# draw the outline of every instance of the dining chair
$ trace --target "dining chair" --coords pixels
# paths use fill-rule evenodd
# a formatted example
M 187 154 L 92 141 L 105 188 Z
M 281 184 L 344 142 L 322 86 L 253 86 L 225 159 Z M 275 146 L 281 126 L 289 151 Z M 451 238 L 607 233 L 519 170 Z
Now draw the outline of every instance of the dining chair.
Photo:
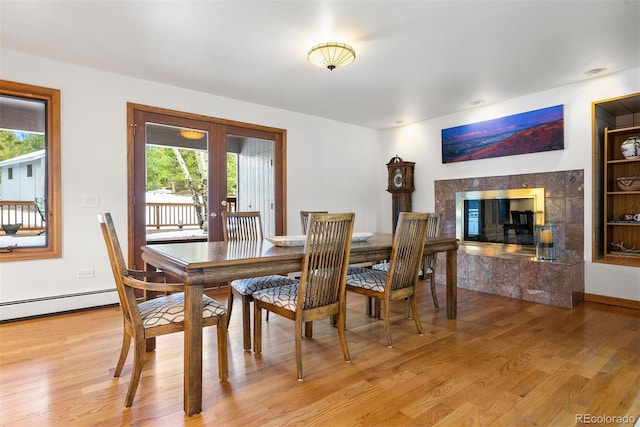
M 278 286 L 297 284 L 298 280 L 282 275 L 267 275 L 233 280 L 230 285 L 227 309 L 229 322 L 235 293 L 241 300 L 243 335 L 243 342 L 244 350 L 251 351 L 251 332 L 250 305 L 253 293 L 260 290 Z M 263 238 L 263 232 L 260 211 L 243 212 L 233 212 L 223 211 L 223 233 L 225 242 L 261 242 Z
M 423 255 L 422 265 L 419 276 L 422 280 L 429 279 L 432 297 L 435 308 L 439 308 L 436 287 L 436 276 L 435 272 L 437 257 L 437 253 L 432 254 Z M 441 213 L 429 213 L 429 217 L 426 237 L 439 237 L 440 231 Z M 389 262 L 373 264 L 372 269 L 384 271 L 388 271 L 389 266 Z
M 328 211 L 300 211 L 301 225 L 302 232 L 303 234 L 307 234 L 307 230 L 309 219 L 310 214 L 313 213 L 328 213 Z
M 310 213 L 328 213 L 328 211 L 300 211 L 301 222 L 302 230 L 303 234 L 307 234 L 307 229 Z M 353 265 L 348 265 L 348 274 L 354 274 L 360 272 L 364 272 L 366 267 L 359 266 Z
M 437 253 L 423 255 L 423 258 L 420 278 L 424 280 L 429 279 L 432 297 L 435 308 L 439 308 L 439 306 L 436 289 L 436 270 Z M 441 213 L 430 213 L 427 229 L 427 237 L 439 237 L 440 233 Z
M 348 275 L 346 279 L 346 290 L 374 298 L 382 303 L 383 316 L 386 332 L 387 345 L 390 349 L 392 345 L 390 326 L 390 301 L 408 298 L 410 304 L 412 316 L 419 334 L 424 334 L 418 313 L 415 295 L 416 284 L 419 276 L 430 213 L 400 212 L 391 252 L 388 271 L 370 269 L 366 272 Z
M 313 213 L 310 215 L 300 280 L 298 284 L 266 289 L 253 294 L 254 304 L 254 352 L 260 355 L 262 348 L 262 309 L 278 314 L 295 322 L 294 329 L 298 380 L 303 381 L 302 352 L 302 327 L 305 323 L 305 336 L 310 337 L 309 328 L 314 320 L 328 317 L 337 319 L 337 331 L 344 359 L 350 362 L 350 358 L 345 335 L 345 324 L 346 306 L 345 281 L 350 251 L 354 217 L 354 213 L 341 213 L 329 214 Z
M 132 374 L 125 402 L 125 408 L 132 405 L 141 376 L 144 354 L 147 341 L 161 335 L 184 331 L 184 285 L 180 283 L 167 283 L 164 273 L 157 271 L 143 271 L 128 269 L 121 248 L 110 213 L 99 213 L 97 217 L 102 231 L 115 281 L 124 320 L 123 338 L 121 351 L 113 377 L 119 377 L 126 361 L 132 337 L 134 341 L 134 350 Z M 227 324 L 227 311 L 224 305 L 205 295 L 203 299 L 203 326 L 217 325 L 218 374 L 221 381 L 228 379 Z M 168 292 L 169 294 L 138 303 L 134 289 L 147 291 Z M 165 280 L 165 282 L 147 281 L 145 280 Z

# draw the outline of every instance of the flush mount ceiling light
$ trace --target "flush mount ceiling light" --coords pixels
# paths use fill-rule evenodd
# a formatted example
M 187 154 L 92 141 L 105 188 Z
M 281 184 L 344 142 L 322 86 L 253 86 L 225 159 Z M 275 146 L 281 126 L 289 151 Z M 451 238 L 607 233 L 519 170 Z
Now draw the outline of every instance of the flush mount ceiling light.
M 190 129 L 180 129 L 179 134 L 186 139 L 193 140 L 197 140 L 202 139 L 205 135 L 205 133 L 201 131 Z
M 308 53 L 308 60 L 313 64 L 322 68 L 326 68 L 332 71 L 334 69 L 338 67 L 350 64 L 355 60 L 355 52 L 353 48 L 348 45 L 341 43 L 330 42 L 317 45 L 311 48 Z

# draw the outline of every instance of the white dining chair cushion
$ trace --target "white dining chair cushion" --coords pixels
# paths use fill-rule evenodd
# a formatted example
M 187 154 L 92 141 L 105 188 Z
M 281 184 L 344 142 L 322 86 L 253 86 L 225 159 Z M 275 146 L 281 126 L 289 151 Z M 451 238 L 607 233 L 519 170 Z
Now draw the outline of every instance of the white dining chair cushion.
M 282 307 L 290 311 L 296 311 L 296 301 L 299 287 L 299 283 L 271 288 L 258 291 L 253 294 L 253 299 L 269 303 L 279 307 Z
M 346 276 L 346 284 L 378 292 L 384 292 L 384 288 L 387 276 L 387 272 L 378 270 L 367 270 L 366 272 L 358 273 Z
M 184 322 L 184 293 L 180 292 L 148 300 L 139 304 L 140 313 L 142 318 L 144 328 L 180 322 Z M 213 317 L 227 313 L 226 307 L 204 294 L 203 299 L 203 318 Z
M 252 295 L 257 291 L 274 287 L 289 285 L 298 283 L 298 280 L 280 275 L 269 275 L 267 276 L 262 276 L 243 279 L 239 279 L 231 281 L 231 286 L 239 293 L 242 295 Z

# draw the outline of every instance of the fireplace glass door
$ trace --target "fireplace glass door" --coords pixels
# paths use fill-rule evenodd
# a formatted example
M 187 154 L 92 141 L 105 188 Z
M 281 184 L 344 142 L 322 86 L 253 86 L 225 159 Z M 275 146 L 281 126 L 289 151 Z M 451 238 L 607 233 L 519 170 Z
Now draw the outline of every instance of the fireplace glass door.
M 535 224 L 544 224 L 544 193 L 542 189 L 531 189 L 519 190 L 478 191 L 462 193 L 457 193 L 457 237 L 464 242 L 485 243 L 534 247 L 535 243 L 534 238 Z

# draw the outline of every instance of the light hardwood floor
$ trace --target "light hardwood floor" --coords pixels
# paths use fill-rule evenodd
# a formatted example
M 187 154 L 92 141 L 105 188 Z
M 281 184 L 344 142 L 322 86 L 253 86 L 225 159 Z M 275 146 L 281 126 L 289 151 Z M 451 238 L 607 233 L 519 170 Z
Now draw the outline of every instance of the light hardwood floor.
M 382 322 L 364 316 L 364 297 L 350 294 L 346 333 L 353 362 L 347 364 L 342 357 L 336 332 L 327 322 L 315 322 L 313 339 L 303 340 L 304 382 L 297 382 L 292 321 L 273 315 L 263 329 L 263 352 L 260 358 L 243 351 L 239 306 L 235 309 L 229 332 L 230 356 L 230 381 L 218 382 L 214 328 L 205 329 L 203 413 L 190 418 L 182 412 L 182 333 L 158 337 L 156 352 L 147 353 L 142 377 L 132 409 L 122 407 L 131 371 L 131 351 L 121 379 L 112 378 L 121 340 L 121 316 L 118 307 L 113 307 L 0 325 L 0 425 L 5 426 L 203 426 L 391 426 L 420 425 L 563 426 L 584 425 L 578 417 L 595 425 L 624 425 L 624 419 L 595 417 L 639 417 L 640 411 L 640 311 L 586 302 L 573 310 L 558 308 L 463 290 L 458 291 L 458 320 L 447 320 L 444 308 L 434 310 L 426 283 L 418 298 L 425 336 L 417 336 L 413 321 L 406 319 L 406 304 L 400 301 L 392 306 L 393 349 L 386 348 Z M 444 286 L 438 286 L 439 297 L 444 307 Z

